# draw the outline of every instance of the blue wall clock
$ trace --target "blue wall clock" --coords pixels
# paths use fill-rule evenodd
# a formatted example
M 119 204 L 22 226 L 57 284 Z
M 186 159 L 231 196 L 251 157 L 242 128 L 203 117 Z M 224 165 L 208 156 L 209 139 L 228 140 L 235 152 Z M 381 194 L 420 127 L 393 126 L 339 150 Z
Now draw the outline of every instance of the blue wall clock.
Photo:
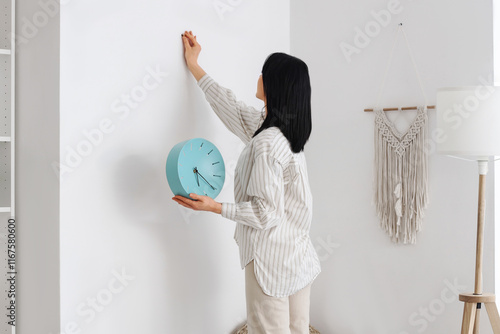
M 215 145 L 206 139 L 200 138 L 195 138 L 180 142 L 172 148 L 167 158 L 166 165 L 166 170 L 167 180 L 174 195 L 180 195 L 190 199 L 189 193 L 208 196 L 215 199 L 222 189 L 225 179 L 225 168 L 224 161 L 221 154 Z

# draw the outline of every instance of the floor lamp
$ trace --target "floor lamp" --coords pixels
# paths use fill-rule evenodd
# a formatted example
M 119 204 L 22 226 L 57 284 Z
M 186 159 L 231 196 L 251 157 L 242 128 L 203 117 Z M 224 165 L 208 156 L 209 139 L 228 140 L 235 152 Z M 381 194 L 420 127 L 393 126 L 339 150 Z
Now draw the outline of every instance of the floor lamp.
M 437 153 L 458 157 L 467 160 L 477 161 L 479 173 L 478 208 L 476 253 L 475 280 L 474 293 L 459 294 L 459 300 L 464 302 L 464 307 L 461 334 L 474 334 L 479 333 L 479 317 L 481 304 L 485 305 L 494 334 L 500 334 L 500 319 L 495 300 L 495 295 L 490 293 L 483 293 L 482 286 L 483 240 L 485 216 L 485 183 L 490 157 L 500 156 L 500 87 L 492 86 L 469 86 L 465 87 L 442 88 L 437 90 L 437 129 L 440 135 L 440 140 L 436 144 Z

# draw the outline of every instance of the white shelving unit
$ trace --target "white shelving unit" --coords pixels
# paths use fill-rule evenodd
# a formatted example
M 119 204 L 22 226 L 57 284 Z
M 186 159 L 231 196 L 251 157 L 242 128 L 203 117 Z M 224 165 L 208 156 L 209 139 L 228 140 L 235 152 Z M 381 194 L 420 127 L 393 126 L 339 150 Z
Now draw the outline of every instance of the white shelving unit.
M 15 155 L 14 157 L 15 147 L 15 42 L 14 38 L 15 34 L 15 0 L 0 0 L 1 12 L 0 30 L 0 85 L 1 89 L 0 94 L 0 212 L 11 212 L 11 218 L 15 217 Z
M 8 276 L 10 271 L 16 272 L 15 265 L 18 256 L 14 257 L 14 267 L 8 266 L 8 241 L 12 239 L 8 232 L 7 225 L 12 218 L 15 222 L 15 81 L 16 77 L 15 72 L 15 30 L 16 0 L 0 0 L 0 103 L 0 225 L 3 229 L 1 234 L 2 238 L 1 253 L 6 255 L 1 259 L 4 263 L 0 268 L 3 268 L 5 275 Z M 15 295 L 12 297 L 8 297 L 7 292 L 12 288 L 9 283 L 4 283 L 5 289 L 0 290 L 4 295 L 2 299 L 2 307 L 6 307 L 14 301 L 15 311 L 15 322 L 17 326 L 17 305 L 15 296 L 17 293 L 16 283 L 17 279 L 17 273 L 14 282 L 14 287 Z M 8 333 L 15 334 L 17 327 L 8 324 L 9 319 L 4 314 L 4 318 L 1 322 L 0 333 Z M 5 282 L 7 279 L 1 279 Z

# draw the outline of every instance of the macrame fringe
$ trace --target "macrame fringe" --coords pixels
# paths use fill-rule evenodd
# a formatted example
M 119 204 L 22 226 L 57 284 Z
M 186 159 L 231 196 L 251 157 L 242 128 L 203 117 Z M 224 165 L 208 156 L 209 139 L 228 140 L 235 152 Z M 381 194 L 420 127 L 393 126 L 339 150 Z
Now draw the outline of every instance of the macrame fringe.
M 425 209 L 428 203 L 427 183 L 428 177 L 427 155 L 425 146 L 427 135 L 427 118 L 426 109 L 420 109 L 412 125 L 403 137 L 397 137 L 398 132 L 388 120 L 382 110 L 377 111 L 375 126 L 375 174 L 374 181 L 375 191 L 374 200 L 378 217 L 380 221 L 380 227 L 385 230 L 394 243 L 415 244 L 417 232 L 421 230 Z

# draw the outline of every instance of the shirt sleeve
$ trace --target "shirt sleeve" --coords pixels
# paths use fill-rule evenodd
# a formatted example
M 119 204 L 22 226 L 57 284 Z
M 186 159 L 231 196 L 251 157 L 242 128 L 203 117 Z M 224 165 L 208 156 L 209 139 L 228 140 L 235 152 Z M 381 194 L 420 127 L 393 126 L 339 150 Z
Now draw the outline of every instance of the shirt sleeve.
M 278 225 L 283 221 L 285 216 L 284 209 L 284 194 L 283 171 L 281 163 L 273 157 L 266 153 L 261 153 L 255 160 L 250 176 L 247 193 L 251 200 L 247 202 L 231 203 L 222 203 L 221 215 L 226 218 L 251 227 L 262 230 L 269 229 Z
M 247 106 L 244 102 L 237 100 L 235 95 L 232 90 L 222 87 L 212 78 L 206 73 L 197 83 L 204 93 L 207 100 L 217 115 L 228 129 L 242 140 L 245 144 L 249 142 L 260 124 L 262 112 L 251 106 Z

